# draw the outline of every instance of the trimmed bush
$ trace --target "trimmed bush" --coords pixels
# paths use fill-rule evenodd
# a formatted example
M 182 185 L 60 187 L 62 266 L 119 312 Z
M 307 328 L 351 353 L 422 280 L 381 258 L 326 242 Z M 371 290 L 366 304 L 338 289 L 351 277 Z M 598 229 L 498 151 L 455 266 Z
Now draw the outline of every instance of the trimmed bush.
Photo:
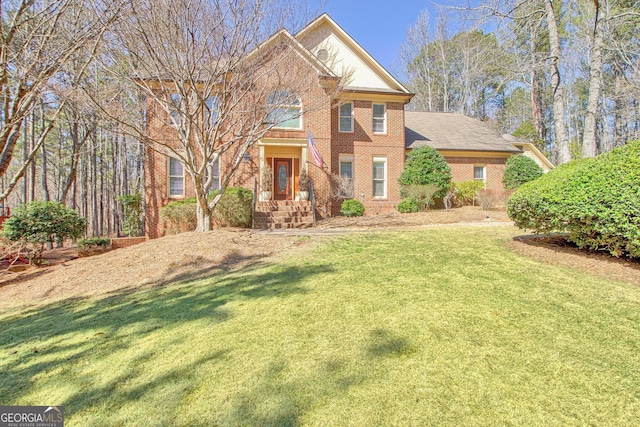
M 440 188 L 437 186 L 432 184 L 426 185 L 419 185 L 415 184 L 413 185 L 403 185 L 400 189 L 400 194 L 403 199 L 412 199 L 417 202 L 420 211 L 428 210 L 434 203 L 434 197 L 440 192 Z
M 507 211 L 518 227 L 540 233 L 564 232 L 568 233 L 567 239 L 581 248 L 596 249 L 603 249 L 616 256 L 640 257 L 640 141 L 636 141 L 613 151 L 594 158 L 576 160 L 561 166 L 533 181 L 522 185 L 508 200 Z
M 251 226 L 252 216 L 252 207 L 253 195 L 251 191 L 245 188 L 239 187 L 228 187 L 218 203 L 213 213 L 213 222 L 219 226 L 242 227 L 247 228 Z M 160 216 L 167 224 L 168 231 L 171 233 L 177 233 L 196 230 L 197 222 L 197 216 L 196 214 L 197 204 L 195 197 L 182 200 L 174 201 L 163 207 L 160 212 Z M 215 191 L 208 197 L 213 199 L 219 192 Z
M 160 216 L 167 225 L 168 232 L 172 234 L 196 230 L 195 229 L 197 225 L 196 206 L 196 198 L 189 198 L 187 199 L 179 200 L 172 202 L 161 208 L 160 212 Z
M 403 213 L 413 213 L 418 212 L 420 211 L 420 207 L 418 202 L 414 199 L 410 198 L 405 198 L 398 204 L 397 208 L 398 212 Z
M 505 170 L 503 176 L 503 184 L 506 189 L 516 189 L 525 183 L 533 180 L 543 175 L 543 169 L 531 158 L 523 154 L 519 154 L 508 158 L 505 165 Z
M 479 180 L 471 180 L 467 181 L 453 182 L 451 184 L 450 190 L 455 196 L 455 202 L 457 206 L 464 206 L 472 203 L 474 198 L 478 192 L 484 188 L 484 183 Z
M 363 203 L 357 200 L 353 199 L 343 200 L 340 211 L 343 215 L 348 217 L 359 216 L 363 215 L 365 209 Z
M 240 187 L 229 187 L 225 192 L 218 203 L 213 213 L 214 221 L 221 226 L 240 227 L 247 228 L 251 227 L 252 219 L 252 211 L 253 193 L 248 189 Z M 211 197 L 215 197 L 218 192 L 214 192 Z
M 451 180 L 451 170 L 443 156 L 439 154 L 436 150 L 428 146 L 424 146 L 410 151 L 405 162 L 404 169 L 399 178 L 399 183 L 405 186 L 412 185 L 435 185 L 438 190 L 434 195 L 435 198 L 442 197 L 447 193 Z

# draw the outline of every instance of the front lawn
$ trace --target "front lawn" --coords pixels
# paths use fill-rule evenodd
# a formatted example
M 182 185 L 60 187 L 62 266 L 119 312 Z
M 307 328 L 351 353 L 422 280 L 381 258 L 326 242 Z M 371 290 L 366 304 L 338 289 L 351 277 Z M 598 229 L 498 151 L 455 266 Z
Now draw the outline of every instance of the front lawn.
M 114 293 L 107 298 L 75 299 L 0 314 L 0 405 L 65 405 L 67 426 L 364 425 L 639 425 L 640 417 L 640 286 L 597 279 L 577 271 L 542 264 L 512 253 L 505 244 L 518 232 L 512 227 L 471 227 L 350 235 L 313 250 L 301 248 L 299 254 L 234 272 L 221 272 L 203 280 L 166 285 L 149 290 Z

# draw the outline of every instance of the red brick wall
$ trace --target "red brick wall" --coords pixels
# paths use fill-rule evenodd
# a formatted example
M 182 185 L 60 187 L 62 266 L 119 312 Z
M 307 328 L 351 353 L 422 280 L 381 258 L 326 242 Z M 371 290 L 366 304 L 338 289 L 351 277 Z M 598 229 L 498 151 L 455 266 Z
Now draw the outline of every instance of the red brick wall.
M 486 188 L 501 192 L 504 191 L 502 180 L 505 168 L 506 157 L 494 157 L 490 158 L 482 157 L 462 157 L 444 156 L 451 169 L 453 181 L 467 181 L 474 180 L 474 166 L 486 166 Z

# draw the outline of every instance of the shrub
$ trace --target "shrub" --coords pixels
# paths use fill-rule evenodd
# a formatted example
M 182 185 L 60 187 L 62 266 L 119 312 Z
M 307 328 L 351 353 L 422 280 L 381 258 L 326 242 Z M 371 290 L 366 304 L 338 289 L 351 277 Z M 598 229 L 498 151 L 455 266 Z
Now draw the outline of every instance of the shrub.
M 213 221 L 220 226 L 243 227 L 251 227 L 253 194 L 250 190 L 240 187 L 228 187 L 220 199 L 213 213 Z M 161 218 L 167 223 L 167 228 L 170 233 L 177 233 L 196 230 L 197 222 L 196 210 L 197 208 L 197 202 L 195 198 L 189 198 L 172 202 L 162 208 L 160 214 Z M 216 196 L 219 192 L 215 191 L 208 197 L 212 198 Z
M 565 164 L 542 176 L 535 181 L 524 184 L 508 200 L 507 211 L 518 227 L 543 233 L 560 232 L 568 233 L 567 239 L 581 248 L 596 249 L 605 249 L 615 256 L 640 257 L 640 140 L 594 158 L 582 159 Z
M 3 224 L 3 234 L 12 241 L 20 241 L 41 246 L 33 258 L 34 263 L 40 264 L 45 242 L 61 242 L 66 239 L 76 239 L 84 234 L 87 223 L 86 219 L 79 216 L 75 210 L 66 207 L 60 202 L 51 202 L 35 201 L 28 204 L 19 206 Z
M 197 225 L 196 206 L 196 198 L 189 198 L 187 199 L 179 200 L 172 202 L 161 208 L 160 213 L 160 217 L 165 221 L 169 233 L 177 233 L 196 230 L 195 229 Z
M 472 180 L 468 181 L 452 182 L 450 190 L 454 193 L 455 197 L 455 202 L 457 206 L 464 206 L 472 203 L 478 191 L 482 190 L 484 186 L 484 182 L 477 180 Z
M 302 168 L 299 175 L 299 179 L 298 183 L 299 187 L 299 191 L 310 191 L 310 179 L 307 173 L 306 168 Z
M 420 211 L 420 207 L 418 202 L 414 199 L 410 198 L 405 198 L 398 204 L 397 208 L 398 212 L 403 213 L 411 213 L 418 212 Z
M 506 189 L 517 189 L 523 184 L 531 181 L 543 175 L 543 169 L 532 159 L 524 154 L 520 154 L 507 158 L 505 170 L 503 176 L 503 183 Z
M 143 204 L 142 195 L 138 192 L 120 196 L 116 199 L 123 205 L 124 215 L 124 219 L 123 230 L 126 235 L 130 237 L 136 237 L 140 235 L 142 231 L 142 210 Z
M 97 248 L 106 249 L 111 243 L 111 239 L 107 237 L 94 237 L 92 238 L 83 238 L 79 239 L 77 243 L 77 247 L 82 250 Z
M 434 204 L 434 196 L 439 193 L 440 189 L 438 186 L 430 184 L 431 185 L 405 185 L 400 187 L 400 194 L 403 199 L 412 199 L 417 202 L 420 211 L 426 210 Z
M 357 200 L 353 199 L 343 200 L 340 212 L 345 216 L 349 217 L 358 216 L 362 216 L 365 209 L 363 203 Z
M 482 189 L 477 192 L 477 197 L 479 204 L 483 210 L 488 210 L 492 208 L 500 200 L 500 196 L 495 190 L 487 189 Z
M 225 190 L 225 192 L 219 201 L 213 213 L 213 218 L 216 223 L 221 226 L 240 227 L 248 228 L 251 227 L 252 217 L 252 213 L 253 193 L 248 189 L 240 187 L 230 187 Z M 218 193 L 214 192 L 212 198 Z
M 433 197 L 441 197 L 445 195 L 449 187 L 451 179 L 451 171 L 445 159 L 434 149 L 428 146 L 424 146 L 413 150 L 408 155 L 404 167 L 399 179 L 400 184 L 405 186 L 412 185 L 435 185 L 438 190 Z

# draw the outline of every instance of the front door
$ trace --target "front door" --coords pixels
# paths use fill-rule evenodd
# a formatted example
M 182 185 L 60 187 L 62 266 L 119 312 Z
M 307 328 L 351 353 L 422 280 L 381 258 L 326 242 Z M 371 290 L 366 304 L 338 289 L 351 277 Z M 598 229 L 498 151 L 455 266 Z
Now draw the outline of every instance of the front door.
M 274 200 L 292 200 L 292 159 L 274 159 L 274 190 Z

